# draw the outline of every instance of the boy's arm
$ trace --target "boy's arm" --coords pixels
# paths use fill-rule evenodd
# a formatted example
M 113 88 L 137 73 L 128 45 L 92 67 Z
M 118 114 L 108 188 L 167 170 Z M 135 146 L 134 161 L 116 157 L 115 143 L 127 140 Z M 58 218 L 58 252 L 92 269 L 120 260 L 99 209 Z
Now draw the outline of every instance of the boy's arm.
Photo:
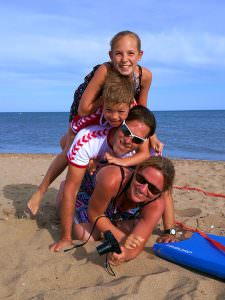
M 106 77 L 107 73 L 107 66 L 106 64 L 102 64 L 96 71 L 93 77 L 90 81 L 83 94 L 80 100 L 78 111 L 79 116 L 85 116 L 90 114 L 94 112 L 101 104 L 101 99 L 99 96 L 99 94 L 105 82 Z
M 149 145 L 148 140 L 146 141 L 138 147 L 137 151 L 133 156 L 122 158 L 118 158 L 112 155 L 113 154 L 106 153 L 105 158 L 107 159 L 108 163 L 110 163 L 123 166 L 125 167 L 138 165 L 140 163 L 144 161 L 150 157 L 149 149 Z

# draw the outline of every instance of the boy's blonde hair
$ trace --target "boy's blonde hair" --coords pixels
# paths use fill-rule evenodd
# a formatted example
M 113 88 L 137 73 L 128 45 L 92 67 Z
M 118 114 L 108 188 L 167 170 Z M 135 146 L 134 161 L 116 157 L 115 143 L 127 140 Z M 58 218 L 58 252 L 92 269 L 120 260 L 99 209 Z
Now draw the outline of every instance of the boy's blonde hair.
M 108 105 L 112 105 L 125 103 L 126 104 L 130 107 L 130 106 L 134 99 L 134 85 L 133 83 L 128 76 L 124 76 L 115 71 L 110 69 L 107 74 L 106 80 L 104 85 L 102 95 L 104 103 Z

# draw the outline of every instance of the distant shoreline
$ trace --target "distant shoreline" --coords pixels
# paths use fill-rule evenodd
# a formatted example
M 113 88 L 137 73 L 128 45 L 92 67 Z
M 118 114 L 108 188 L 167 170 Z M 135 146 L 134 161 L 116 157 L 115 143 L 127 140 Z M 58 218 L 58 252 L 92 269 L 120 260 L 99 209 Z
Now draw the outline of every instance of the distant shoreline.
M 154 112 L 183 112 L 188 111 L 186 112 L 194 111 L 192 112 L 199 111 L 225 111 L 225 109 L 189 109 L 185 110 L 179 109 L 177 110 L 151 110 Z M 42 111 L 44 112 L 40 111 L 33 111 L 19 112 L 21 111 L 15 112 L 6 111 L 4 112 L 0 112 L 0 114 L 3 113 L 16 113 L 20 114 L 25 113 L 66 113 L 70 114 L 69 113 L 68 111 Z M 147 107 L 150 109 L 152 108 Z
M 1 153 L 0 151 L 0 157 L 5 157 L 9 158 L 10 157 L 31 158 L 35 159 L 36 158 L 53 158 L 58 154 L 50 153 Z M 221 160 L 213 160 L 197 159 L 179 158 L 174 158 L 170 157 L 171 160 L 176 161 L 181 161 L 198 162 L 217 163 L 225 163 L 225 161 Z

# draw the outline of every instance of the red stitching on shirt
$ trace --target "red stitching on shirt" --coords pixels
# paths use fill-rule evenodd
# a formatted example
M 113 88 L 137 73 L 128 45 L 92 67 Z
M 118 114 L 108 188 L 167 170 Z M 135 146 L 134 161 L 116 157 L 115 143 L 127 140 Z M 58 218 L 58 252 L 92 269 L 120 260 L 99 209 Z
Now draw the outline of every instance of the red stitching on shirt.
M 90 115 L 82 117 L 76 116 L 74 118 L 71 124 L 71 127 L 74 133 L 76 134 L 82 129 L 90 125 L 94 125 L 93 122 L 96 121 L 96 125 L 99 124 L 99 118 L 101 114 L 101 109 L 100 107 L 97 111 Z
M 76 144 L 75 143 L 69 155 L 69 160 L 73 160 L 73 158 L 76 154 L 78 150 L 79 150 L 83 147 L 85 143 L 89 142 L 92 139 L 96 139 L 94 138 L 100 137 L 107 136 L 109 129 L 108 128 L 104 128 L 106 129 L 90 132 L 89 133 L 84 135 L 79 139 L 78 140 Z

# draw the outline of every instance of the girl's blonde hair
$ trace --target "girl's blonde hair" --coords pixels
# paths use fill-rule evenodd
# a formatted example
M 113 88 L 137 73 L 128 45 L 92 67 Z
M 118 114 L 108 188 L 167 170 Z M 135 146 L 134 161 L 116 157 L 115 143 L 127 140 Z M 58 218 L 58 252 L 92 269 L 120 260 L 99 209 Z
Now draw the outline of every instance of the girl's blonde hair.
M 117 41 L 121 38 L 125 36 L 130 36 L 134 38 L 136 40 L 137 44 L 137 48 L 140 53 L 141 49 L 141 41 L 139 37 L 136 33 L 126 30 L 128 31 L 123 31 L 119 32 L 112 38 L 110 42 L 111 49 L 112 51 Z

